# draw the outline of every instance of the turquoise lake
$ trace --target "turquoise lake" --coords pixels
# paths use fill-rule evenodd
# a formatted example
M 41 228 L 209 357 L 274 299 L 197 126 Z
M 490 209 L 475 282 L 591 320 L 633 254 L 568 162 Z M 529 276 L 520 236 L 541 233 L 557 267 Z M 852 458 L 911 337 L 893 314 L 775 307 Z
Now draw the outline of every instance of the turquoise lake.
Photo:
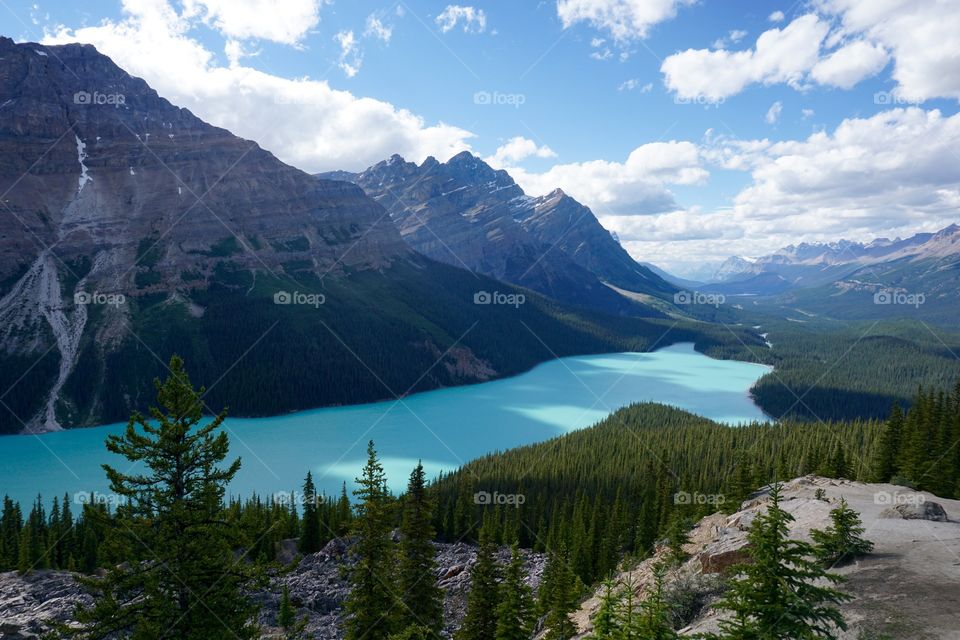
M 421 458 L 429 476 L 452 469 L 483 454 L 543 440 L 597 423 L 616 409 L 634 402 L 653 401 L 673 405 L 718 421 L 734 424 L 768 419 L 749 397 L 748 389 L 771 368 L 762 365 L 712 359 L 696 352 L 691 344 L 678 344 L 650 353 L 625 353 L 571 357 L 546 362 L 523 374 L 491 382 L 414 394 L 402 400 L 312 410 L 265 418 L 230 418 L 224 423 L 231 439 L 231 457 L 241 456 L 244 464 L 230 489 L 233 495 L 269 495 L 299 489 L 308 470 L 312 470 L 318 489 L 337 494 L 344 480 L 350 485 L 365 461 L 367 440 L 374 439 L 394 491 L 400 491 L 417 460 Z M 109 489 L 100 465 L 106 462 L 122 470 L 137 470 L 104 449 L 104 436 L 121 431 L 122 424 L 30 436 L 0 436 L 0 492 L 26 504 L 40 493 L 48 507 L 53 495 L 69 494 L 77 502 L 95 493 L 106 495 Z

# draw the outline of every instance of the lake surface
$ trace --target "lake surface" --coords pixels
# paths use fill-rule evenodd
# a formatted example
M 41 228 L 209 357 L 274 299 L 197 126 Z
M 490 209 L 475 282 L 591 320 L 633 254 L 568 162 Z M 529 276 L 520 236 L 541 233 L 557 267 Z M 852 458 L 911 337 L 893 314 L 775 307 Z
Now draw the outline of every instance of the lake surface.
M 345 480 L 349 487 L 365 462 L 367 440 L 374 439 L 393 490 L 400 491 L 419 458 L 430 477 L 487 453 L 536 442 L 595 424 L 615 410 L 636 401 L 657 401 L 731 424 L 768 419 L 747 395 L 751 385 L 771 368 L 763 365 L 712 359 L 696 352 L 691 344 L 678 344 L 650 353 L 626 353 L 572 357 L 547 362 L 523 374 L 492 382 L 420 393 L 395 401 L 312 410 L 266 418 L 230 418 L 224 423 L 231 439 L 231 457 L 241 456 L 243 465 L 230 489 L 233 495 L 268 494 L 298 490 L 308 469 L 312 471 L 319 490 L 336 494 Z M 32 436 L 0 436 L 0 492 L 27 504 L 41 492 L 48 507 L 52 496 L 67 493 L 77 502 L 96 492 L 106 496 L 109 489 L 100 465 L 106 462 L 124 471 L 138 469 L 104 449 L 105 435 L 122 431 L 122 424 Z

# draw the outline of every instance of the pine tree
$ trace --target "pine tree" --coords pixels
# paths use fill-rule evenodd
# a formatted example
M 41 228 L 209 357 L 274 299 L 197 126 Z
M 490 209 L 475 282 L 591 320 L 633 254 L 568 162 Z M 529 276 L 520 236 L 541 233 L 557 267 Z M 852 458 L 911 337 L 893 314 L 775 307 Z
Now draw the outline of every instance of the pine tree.
M 357 540 L 352 550 L 356 560 L 350 570 L 351 592 L 346 601 L 345 607 L 348 617 L 345 623 L 345 640 L 385 640 L 396 628 L 398 598 L 396 596 L 396 556 L 394 546 L 390 538 L 392 519 L 391 503 L 384 469 L 378 458 L 373 441 L 369 441 L 367 450 L 368 458 L 361 476 L 355 480 L 358 487 L 353 493 L 357 500 L 354 530 Z
M 300 553 L 307 554 L 314 553 L 320 550 L 322 546 L 320 523 L 317 506 L 318 499 L 315 486 L 312 478 L 312 474 L 308 471 L 303 488 L 303 514 L 299 544 Z
M 112 566 L 103 577 L 83 580 L 97 595 L 93 606 L 79 611 L 77 635 L 84 638 L 125 637 L 143 638 L 164 636 L 191 640 L 229 636 L 241 639 L 257 637 L 256 608 L 245 595 L 255 579 L 246 565 L 233 557 L 239 542 L 238 532 L 223 517 L 225 488 L 241 466 L 239 459 L 222 468 L 230 444 L 225 433 L 217 432 L 225 417 L 224 412 L 202 425 L 202 389 L 194 390 L 179 356 L 170 360 L 170 373 L 166 381 L 155 380 L 158 406 L 150 410 L 152 420 L 134 413 L 123 434 L 107 436 L 106 449 L 146 468 L 148 473 L 131 475 L 104 464 L 112 491 L 126 501 L 112 518 L 104 510 L 87 509 L 85 515 L 96 514 L 110 539 L 112 548 L 128 550 L 125 564 Z
M 432 541 L 435 535 L 432 523 L 434 504 L 427 487 L 422 462 L 418 464 L 411 474 L 403 504 L 401 527 L 399 574 L 399 586 L 402 605 L 401 613 L 401 627 L 420 626 L 432 631 L 431 638 L 439 638 L 443 625 L 443 594 L 436 581 L 436 551 Z
M 497 622 L 495 640 L 529 640 L 532 631 L 533 609 L 532 592 L 529 586 L 524 582 L 525 574 L 522 557 L 517 544 L 513 544 L 511 560 L 504 573 L 504 577 L 499 590 L 499 601 L 496 611 Z
M 738 566 L 739 575 L 731 581 L 728 592 L 716 607 L 732 612 L 732 618 L 721 622 L 722 637 L 731 639 L 808 640 L 836 638 L 836 629 L 847 629 L 837 605 L 851 598 L 847 594 L 816 583 L 822 580 L 832 584 L 840 583 L 841 577 L 826 572 L 818 563 L 811 559 L 814 549 L 809 543 L 788 539 L 789 525 L 794 517 L 780 507 L 780 486 L 776 484 L 771 488 L 771 500 L 768 510 L 755 518 L 748 536 L 749 545 L 747 549 L 751 562 Z
M 480 543 L 475 562 L 470 571 L 470 589 L 468 597 L 466 614 L 460 629 L 455 636 L 456 640 L 489 640 L 495 637 L 497 625 L 496 611 L 499 603 L 498 582 L 498 568 L 494 557 L 496 546 L 487 527 L 481 528 Z
M 576 629 L 569 616 L 576 608 L 579 600 L 580 584 L 577 577 L 569 563 L 569 556 L 564 545 L 558 551 L 550 554 L 548 564 L 553 566 L 551 572 L 552 579 L 546 593 L 546 614 L 545 625 L 547 632 L 545 636 L 545 640 L 567 640 L 575 635 Z
M 841 499 L 839 506 L 830 512 L 832 524 L 826 531 L 812 530 L 810 534 L 815 544 L 815 556 L 823 564 L 828 567 L 836 566 L 850 561 L 868 553 L 873 549 L 873 543 L 863 538 L 864 529 L 858 513 L 849 507 L 845 499 Z
M 600 598 L 600 604 L 592 620 L 593 630 L 588 640 L 616 640 L 619 636 L 620 626 L 617 619 L 617 612 L 620 605 L 620 595 L 612 579 L 607 579 L 603 585 L 603 592 Z
M 634 637 L 638 640 L 673 640 L 679 637 L 672 625 L 670 619 L 670 609 L 664 598 L 664 580 L 667 570 L 665 565 L 658 563 L 652 567 L 653 583 L 652 587 L 640 605 L 640 612 L 637 633 Z
M 903 413 L 898 403 L 895 403 L 888 421 L 883 427 L 871 461 L 871 472 L 870 477 L 873 482 L 889 482 L 897 471 L 897 459 L 901 442 L 901 432 L 903 428 Z

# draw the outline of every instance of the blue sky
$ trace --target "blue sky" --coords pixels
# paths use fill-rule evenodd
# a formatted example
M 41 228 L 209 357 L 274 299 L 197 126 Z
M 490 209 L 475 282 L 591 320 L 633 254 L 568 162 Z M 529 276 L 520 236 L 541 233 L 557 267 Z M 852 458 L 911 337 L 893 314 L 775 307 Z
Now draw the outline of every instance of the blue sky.
M 432 154 L 443 160 L 464 147 L 508 170 L 532 196 L 559 186 L 588 205 L 636 256 L 693 276 L 731 253 L 757 255 L 800 240 L 861 239 L 935 229 L 958 219 L 960 177 L 943 165 L 959 162 L 960 45 L 953 43 L 960 28 L 957 0 L 818 0 L 796 3 L 718 0 L 568 0 L 467 2 L 306 0 L 100 0 L 87 3 L 4 0 L 0 14 L 5 36 L 48 43 L 89 41 L 172 101 L 261 144 L 286 161 L 308 170 L 360 169 L 395 152 L 417 162 Z

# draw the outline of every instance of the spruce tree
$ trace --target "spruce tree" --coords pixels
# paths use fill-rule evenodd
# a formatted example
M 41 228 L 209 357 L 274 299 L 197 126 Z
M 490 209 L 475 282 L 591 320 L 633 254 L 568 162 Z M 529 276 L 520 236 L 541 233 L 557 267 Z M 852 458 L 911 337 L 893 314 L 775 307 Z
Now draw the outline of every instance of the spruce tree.
M 432 632 L 431 638 L 439 638 L 443 625 L 443 594 L 436 581 L 436 550 L 432 541 L 435 535 L 432 523 L 434 506 L 433 498 L 429 495 L 422 463 L 418 464 L 411 474 L 403 501 L 401 529 L 399 572 L 399 587 L 402 606 L 400 612 L 401 628 L 414 625 L 424 627 Z
M 824 531 L 813 530 L 809 533 L 815 544 L 815 556 L 823 564 L 828 567 L 837 566 L 855 559 L 870 552 L 873 547 L 873 543 L 863 538 L 864 529 L 858 513 L 849 507 L 845 499 L 841 498 L 839 506 L 830 512 L 832 525 Z
M 83 638 L 112 637 L 202 639 L 216 637 L 253 638 L 259 635 L 255 622 L 257 610 L 246 595 L 255 577 L 245 563 L 233 557 L 240 544 L 237 530 L 223 518 L 225 488 L 241 466 L 239 458 L 223 468 L 229 445 L 226 434 L 218 431 L 226 415 L 222 413 L 203 425 L 203 389 L 194 390 L 179 356 L 171 359 L 166 381 L 155 380 L 158 406 L 150 409 L 151 420 L 134 413 L 122 434 L 107 436 L 106 449 L 142 466 L 145 472 L 132 474 L 104 464 L 112 491 L 125 501 L 111 518 L 104 509 L 86 508 L 85 517 L 95 513 L 113 548 L 125 550 L 125 564 L 111 565 L 104 576 L 82 580 L 95 593 L 95 604 L 79 611 L 77 635 Z
M 889 482 L 897 471 L 897 459 L 901 442 L 901 434 L 904 418 L 899 403 L 895 403 L 892 409 L 890 417 L 882 429 L 871 462 L 871 470 L 870 479 L 874 482 Z
M 488 526 L 481 527 L 480 544 L 476 559 L 470 571 L 470 590 L 468 596 L 466 615 L 460 628 L 455 636 L 456 640 L 489 640 L 495 637 L 497 625 L 496 611 L 499 603 L 498 580 L 499 571 L 495 558 L 496 547 Z
M 300 536 L 298 547 L 300 552 L 304 554 L 314 553 L 322 549 L 322 543 L 319 517 L 318 512 L 318 499 L 315 486 L 312 479 L 312 474 L 308 471 L 303 488 L 303 513 Z
M 496 631 L 495 640 L 530 640 L 533 617 L 533 602 L 531 588 L 524 582 L 525 574 L 522 556 L 519 551 L 518 545 L 514 544 L 512 548 L 511 560 L 504 573 L 504 577 L 499 589 L 499 601 L 496 611 Z
M 552 565 L 551 574 L 552 579 L 545 594 L 546 600 L 546 614 L 545 625 L 547 632 L 545 636 L 545 640 L 567 640 L 575 635 L 576 629 L 569 616 L 578 607 L 580 588 L 580 583 L 569 563 L 569 555 L 562 544 L 558 551 L 550 554 L 547 564 Z
M 588 636 L 589 640 L 616 640 L 619 636 L 620 628 L 617 615 L 620 604 L 620 595 L 613 580 L 608 578 L 603 585 L 603 591 L 597 611 L 592 619 L 593 632 Z
M 756 517 L 749 532 L 747 549 L 751 562 L 737 566 L 738 575 L 730 583 L 728 591 L 716 607 L 732 612 L 732 617 L 721 622 L 722 637 L 731 639 L 798 640 L 836 639 L 836 629 L 847 629 L 837 606 L 851 597 L 822 583 L 835 584 L 841 581 L 840 577 L 827 572 L 812 558 L 814 550 L 810 544 L 788 538 L 789 526 L 794 517 L 780 507 L 780 486 L 776 483 L 771 490 L 771 499 L 767 511 Z
M 667 569 L 665 565 L 658 563 L 652 567 L 653 583 L 646 596 L 640 605 L 637 633 L 633 636 L 639 640 L 673 640 L 679 637 L 672 625 L 670 615 L 670 609 L 664 597 L 664 581 Z
M 399 601 L 396 595 L 396 555 L 394 545 L 390 537 L 392 518 L 392 507 L 385 474 L 373 444 L 370 440 L 367 450 L 368 458 L 360 477 L 355 480 L 358 487 L 354 492 L 356 499 L 356 516 L 353 529 L 357 539 L 352 549 L 355 561 L 349 572 L 352 589 L 344 605 L 348 616 L 345 622 L 345 640 L 386 640 L 395 629 Z

